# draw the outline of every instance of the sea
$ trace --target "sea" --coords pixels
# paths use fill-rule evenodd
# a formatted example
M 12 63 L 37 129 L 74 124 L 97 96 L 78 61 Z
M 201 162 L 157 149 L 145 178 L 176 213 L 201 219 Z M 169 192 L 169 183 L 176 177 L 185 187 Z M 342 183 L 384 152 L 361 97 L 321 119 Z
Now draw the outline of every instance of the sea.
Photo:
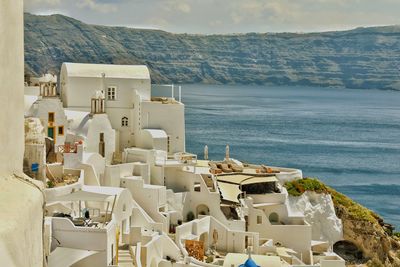
M 209 146 L 209 158 L 216 160 L 224 159 L 225 147 L 229 143 L 231 157 L 247 162 L 277 166 L 289 167 L 302 169 L 304 176 L 317 178 L 382 216 L 386 222 L 391 223 L 400 231 L 400 92 L 384 90 L 366 90 L 335 88 L 276 86 L 254 86 L 240 85 L 236 86 L 216 85 L 183 85 L 182 90 L 182 101 L 185 105 L 186 137 L 186 151 L 198 154 L 202 159 L 205 144 Z M 175 96 L 179 93 L 175 89 Z

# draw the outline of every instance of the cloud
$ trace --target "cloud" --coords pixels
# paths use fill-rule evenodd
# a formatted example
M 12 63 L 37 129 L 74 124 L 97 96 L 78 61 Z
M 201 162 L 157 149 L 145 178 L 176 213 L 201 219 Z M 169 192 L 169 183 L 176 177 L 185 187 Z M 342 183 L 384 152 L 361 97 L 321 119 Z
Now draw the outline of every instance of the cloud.
M 400 24 L 400 17 L 397 12 L 400 8 L 400 1 L 396 0 L 259 0 L 25 0 L 25 10 L 32 13 L 47 14 L 53 11 L 71 16 L 88 23 L 95 24 L 129 26 L 145 26 L 173 32 L 206 33 L 263 32 L 298 31 L 302 32 L 347 29 L 362 26 Z
M 31 4 L 39 4 L 53 6 L 59 5 L 61 0 L 32 0 L 28 1 L 25 1 L 25 3 L 27 2 L 31 2 Z
M 168 12 L 173 12 L 190 13 L 192 9 L 191 6 L 187 0 L 164 0 L 166 1 L 161 1 L 160 4 L 165 7 L 163 8 Z
M 24 0 L 24 9 L 26 9 L 29 11 L 33 10 L 37 7 L 46 7 L 46 9 L 50 10 L 55 7 L 59 6 L 61 4 L 61 0 Z
M 77 4 L 78 7 L 81 8 L 87 8 L 97 12 L 105 14 L 108 13 L 116 12 L 118 10 L 117 5 L 109 3 L 98 2 L 94 0 L 80 0 Z

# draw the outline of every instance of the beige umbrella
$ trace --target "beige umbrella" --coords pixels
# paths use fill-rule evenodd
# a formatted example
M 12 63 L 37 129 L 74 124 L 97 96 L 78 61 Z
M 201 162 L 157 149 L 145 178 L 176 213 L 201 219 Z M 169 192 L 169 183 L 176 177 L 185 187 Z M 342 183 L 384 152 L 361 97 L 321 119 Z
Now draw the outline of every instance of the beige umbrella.
M 230 150 L 229 145 L 226 145 L 226 148 L 225 155 L 226 153 L 225 158 L 227 160 L 229 160 L 230 156 L 229 153 L 230 155 Z
M 208 147 L 209 146 L 205 145 L 204 150 L 204 160 L 208 160 Z

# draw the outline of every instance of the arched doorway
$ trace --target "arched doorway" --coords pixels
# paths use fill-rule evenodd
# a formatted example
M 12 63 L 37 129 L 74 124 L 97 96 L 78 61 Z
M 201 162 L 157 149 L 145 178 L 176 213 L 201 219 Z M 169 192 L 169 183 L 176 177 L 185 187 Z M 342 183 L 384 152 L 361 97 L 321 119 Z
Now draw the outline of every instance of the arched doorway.
M 209 215 L 209 209 L 207 205 L 201 204 L 197 206 L 196 211 L 196 217 L 198 218 L 199 215 Z
M 269 216 L 269 220 L 271 224 L 278 224 L 279 222 L 279 216 L 276 212 L 272 212 Z

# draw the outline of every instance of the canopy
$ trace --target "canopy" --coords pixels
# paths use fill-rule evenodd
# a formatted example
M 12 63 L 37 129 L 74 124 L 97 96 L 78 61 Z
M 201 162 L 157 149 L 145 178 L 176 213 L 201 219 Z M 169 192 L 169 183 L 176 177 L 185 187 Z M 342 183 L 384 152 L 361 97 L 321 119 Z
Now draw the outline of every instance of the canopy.
M 111 196 L 112 195 L 85 191 L 80 190 L 70 194 L 61 196 L 56 198 L 55 200 L 58 201 L 93 201 L 104 202 L 108 200 Z
M 239 189 L 239 185 L 221 182 L 218 182 L 218 186 L 221 192 L 222 198 L 225 200 L 232 202 L 239 203 L 238 199 L 238 195 L 239 195 L 243 192 Z
M 241 185 L 256 184 L 261 183 L 276 182 L 278 181 L 276 177 L 274 176 L 268 176 L 266 177 L 253 177 L 245 180 L 241 182 Z
M 261 183 L 276 182 L 279 180 L 274 176 L 255 176 L 243 174 L 235 174 L 231 175 L 223 175 L 217 176 L 217 180 L 223 182 L 235 184 L 240 185 L 254 184 Z

